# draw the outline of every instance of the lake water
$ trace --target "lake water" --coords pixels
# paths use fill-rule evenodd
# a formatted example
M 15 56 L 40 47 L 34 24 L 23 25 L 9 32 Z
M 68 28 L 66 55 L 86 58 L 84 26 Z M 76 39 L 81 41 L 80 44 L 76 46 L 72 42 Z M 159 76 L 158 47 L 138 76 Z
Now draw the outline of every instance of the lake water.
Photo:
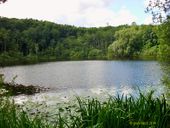
M 158 62 L 154 61 L 64 61 L 62 62 L 54 62 L 22 66 L 14 66 L 10 67 L 0 68 L 0 73 L 3 73 L 5 76 L 5 81 L 10 82 L 16 75 L 15 83 L 27 85 L 36 85 L 51 88 L 51 91 L 47 93 L 57 94 L 62 93 L 67 96 L 70 92 L 82 95 L 98 94 L 106 93 L 109 94 L 122 93 L 126 94 L 133 93 L 139 88 L 144 91 L 151 89 L 156 89 L 159 93 L 163 92 L 163 86 L 161 86 L 161 82 L 162 74 L 161 67 Z

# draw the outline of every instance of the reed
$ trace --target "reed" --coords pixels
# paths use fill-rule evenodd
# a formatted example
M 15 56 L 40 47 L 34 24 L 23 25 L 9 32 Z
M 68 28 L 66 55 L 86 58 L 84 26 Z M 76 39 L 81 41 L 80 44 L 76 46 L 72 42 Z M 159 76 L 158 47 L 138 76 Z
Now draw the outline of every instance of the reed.
M 20 109 L 15 105 L 13 101 L 11 101 L 7 98 L 0 98 L 0 128 L 53 128 L 47 123 L 49 122 L 44 122 L 39 118 L 36 117 L 32 118 L 25 112 L 21 109 Z
M 73 116 L 73 121 L 74 127 L 80 127 L 85 128 L 89 127 L 106 128 L 146 128 L 150 127 L 159 128 L 164 128 L 168 127 L 170 119 L 170 110 L 169 106 L 166 102 L 166 100 L 164 96 L 160 98 L 153 98 L 153 91 L 152 91 L 146 95 L 140 93 L 138 98 L 136 98 L 132 96 L 128 97 L 123 95 L 122 96 L 110 97 L 107 101 L 103 102 L 101 102 L 96 99 L 89 99 L 85 100 L 81 99 L 78 96 L 77 100 L 79 105 L 78 110 L 78 112 L 80 112 L 79 116 Z
M 148 127 L 155 128 L 169 128 L 170 118 L 170 106 L 166 103 L 166 99 L 163 94 L 162 97 L 156 98 L 153 97 L 154 92 L 152 91 L 146 95 L 139 93 L 139 97 L 119 95 L 114 97 L 111 97 L 104 101 L 101 101 L 95 98 L 90 98 L 86 99 L 78 97 L 75 104 L 75 109 L 67 108 L 67 116 L 66 118 L 62 112 L 65 111 L 64 108 L 58 113 L 55 119 L 55 123 L 51 123 L 46 120 L 46 118 L 40 116 L 41 114 L 33 116 L 29 115 L 29 113 L 21 108 L 18 108 L 14 103 L 14 102 L 9 100 L 9 98 L 1 97 L 0 100 L 0 128 L 150 128 Z

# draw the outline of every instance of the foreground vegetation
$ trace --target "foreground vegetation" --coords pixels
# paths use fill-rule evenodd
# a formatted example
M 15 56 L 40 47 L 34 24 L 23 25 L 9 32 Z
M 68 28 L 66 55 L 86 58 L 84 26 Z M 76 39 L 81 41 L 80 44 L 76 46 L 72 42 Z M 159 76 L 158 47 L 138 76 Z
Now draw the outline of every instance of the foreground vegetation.
M 164 96 L 157 98 L 153 98 L 153 92 L 148 93 L 150 94 L 145 95 L 140 92 L 139 97 L 127 96 L 123 96 L 110 97 L 107 101 L 103 102 L 96 99 L 85 99 L 77 98 L 77 103 L 74 103 L 74 109 L 69 106 L 64 108 L 59 108 L 59 112 L 56 116 L 55 121 L 51 122 L 46 119 L 50 116 L 49 112 L 45 117 L 47 118 L 40 117 L 41 113 L 37 112 L 32 115 L 26 110 L 24 110 L 16 105 L 7 98 L 1 97 L 0 102 L 0 127 L 5 128 L 68 128 L 86 128 L 88 127 L 99 128 L 146 128 L 150 127 L 157 128 L 167 128 L 170 126 L 169 122 L 170 118 L 170 106 L 168 105 Z M 62 115 L 65 110 L 67 117 Z M 34 109 L 36 108 L 31 108 Z

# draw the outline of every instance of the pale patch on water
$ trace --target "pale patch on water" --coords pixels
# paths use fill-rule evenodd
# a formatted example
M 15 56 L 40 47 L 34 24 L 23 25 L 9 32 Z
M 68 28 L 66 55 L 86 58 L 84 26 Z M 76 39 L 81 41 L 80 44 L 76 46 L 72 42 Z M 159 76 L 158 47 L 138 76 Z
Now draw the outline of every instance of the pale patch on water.
M 92 98 L 96 98 L 101 101 L 105 101 L 107 99 L 111 96 L 115 96 L 119 95 L 130 96 L 131 94 L 134 96 L 138 96 L 139 92 L 139 91 L 136 86 L 136 90 L 135 91 L 135 87 L 128 88 L 127 86 L 121 86 L 119 89 L 114 87 L 106 88 L 101 87 L 99 88 L 82 89 L 72 90 L 58 91 L 54 91 L 36 94 L 31 96 L 27 96 L 23 95 L 13 97 L 15 102 L 16 103 L 20 105 L 24 111 L 25 111 L 31 115 L 34 116 L 41 114 L 42 117 L 51 122 L 54 122 L 58 116 L 59 113 L 66 117 L 69 115 L 70 111 L 75 113 L 77 111 L 78 107 L 78 102 L 76 98 L 78 96 L 83 99 Z M 145 93 L 149 92 L 149 90 L 153 90 L 156 89 L 153 85 L 153 87 L 150 86 Z M 155 91 L 155 96 L 158 96 L 162 94 L 157 92 L 159 91 Z M 160 91 L 161 92 L 164 90 L 160 90 L 164 88 L 160 88 L 159 92 Z
M 138 97 L 139 91 L 140 91 L 145 94 L 146 94 L 153 90 L 155 96 L 159 96 L 163 94 L 164 91 L 165 93 L 166 88 L 165 86 L 161 86 L 161 84 L 159 87 L 153 86 L 148 86 L 141 88 L 133 86 L 130 87 L 125 85 L 123 86 L 122 84 L 122 86 L 118 88 L 114 87 L 107 88 L 101 87 L 97 88 L 81 89 L 73 89 L 71 90 L 69 89 L 57 91 L 50 91 L 42 93 L 38 93 L 33 95 L 28 96 L 24 95 L 15 96 L 13 97 L 15 101 L 17 104 L 21 104 L 25 103 L 29 101 L 33 102 L 37 102 L 41 103 L 42 102 L 46 102 L 46 104 L 51 105 L 61 103 L 67 103 L 73 101 L 78 95 L 78 97 L 89 98 L 96 98 L 100 100 L 103 100 L 109 97 L 110 96 L 124 95 L 125 96 L 132 95 L 136 97 L 137 95 Z M 146 89 L 143 89 L 144 88 Z
M 107 92 L 108 91 L 104 88 L 91 88 L 90 91 L 95 94 L 100 95 Z

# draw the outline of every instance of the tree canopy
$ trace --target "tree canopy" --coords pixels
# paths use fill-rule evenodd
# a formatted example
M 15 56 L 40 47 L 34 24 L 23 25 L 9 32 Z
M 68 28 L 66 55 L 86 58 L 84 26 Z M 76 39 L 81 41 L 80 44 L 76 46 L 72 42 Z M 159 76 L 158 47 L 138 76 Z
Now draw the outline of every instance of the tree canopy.
M 14 64 L 18 64 L 33 63 L 44 61 L 65 60 L 76 60 L 99 59 L 104 59 L 127 58 L 153 58 L 155 59 L 161 56 L 165 56 L 169 57 L 169 27 L 166 26 L 170 24 L 168 21 L 161 25 L 138 25 L 134 23 L 131 25 L 124 25 L 116 27 L 109 26 L 105 27 L 95 28 L 87 28 L 56 24 L 51 22 L 45 21 L 41 21 L 30 19 L 20 19 L 0 17 L 0 65 Z
M 170 0 L 150 0 L 149 3 L 148 7 L 147 8 L 147 12 L 151 12 L 151 13 L 153 17 L 153 21 L 159 23 L 161 23 L 161 26 L 160 24 L 158 31 L 159 29 L 158 33 L 160 46 L 159 50 L 161 58 L 164 58 L 164 60 L 169 60 L 170 56 Z
M 120 58 L 129 58 L 142 56 L 153 57 L 157 57 L 157 53 L 156 52 L 158 47 L 156 46 L 158 45 L 157 36 L 154 30 L 155 27 L 153 26 L 132 26 L 128 28 L 124 28 L 120 30 L 115 33 L 115 40 L 108 48 L 108 52 L 109 58 L 117 57 Z M 150 50 L 154 48 L 154 50 Z

